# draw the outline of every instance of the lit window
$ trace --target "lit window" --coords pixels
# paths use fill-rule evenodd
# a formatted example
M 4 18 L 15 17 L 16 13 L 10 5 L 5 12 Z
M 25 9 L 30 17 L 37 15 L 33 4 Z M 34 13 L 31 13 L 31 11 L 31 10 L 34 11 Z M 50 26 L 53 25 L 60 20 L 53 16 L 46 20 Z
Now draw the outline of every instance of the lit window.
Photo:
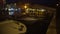
M 13 15 L 15 10 L 14 8 L 9 8 L 8 11 L 9 11 L 9 15 Z
M 11 8 L 7 10 L 11 11 L 15 11 L 14 10 L 13 8 Z
M 46 9 L 41 9 L 42 12 L 46 11 L 44 10 Z
M 13 12 L 9 12 L 9 15 L 13 15 L 15 13 Z

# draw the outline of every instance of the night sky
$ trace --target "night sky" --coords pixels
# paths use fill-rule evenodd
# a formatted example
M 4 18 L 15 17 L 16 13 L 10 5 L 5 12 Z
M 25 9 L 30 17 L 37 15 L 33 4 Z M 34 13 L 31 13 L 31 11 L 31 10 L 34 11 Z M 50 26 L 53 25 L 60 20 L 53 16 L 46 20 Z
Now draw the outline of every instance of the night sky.
M 5 2 L 9 3 L 21 1 L 28 2 L 34 4 L 39 4 L 43 5 L 50 6 L 54 7 L 55 5 L 57 0 L 27 0 L 29 1 L 23 0 L 8 0 Z

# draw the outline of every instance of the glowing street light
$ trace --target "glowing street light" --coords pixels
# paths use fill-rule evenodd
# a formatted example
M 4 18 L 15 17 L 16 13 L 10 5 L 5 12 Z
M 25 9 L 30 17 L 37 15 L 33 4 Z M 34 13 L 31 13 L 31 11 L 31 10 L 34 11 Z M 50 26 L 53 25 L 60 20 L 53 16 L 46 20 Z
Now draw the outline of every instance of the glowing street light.
M 29 3 L 26 3 L 24 6 L 25 9 L 29 7 Z
M 27 6 L 27 5 L 25 5 L 24 7 L 26 10 Z

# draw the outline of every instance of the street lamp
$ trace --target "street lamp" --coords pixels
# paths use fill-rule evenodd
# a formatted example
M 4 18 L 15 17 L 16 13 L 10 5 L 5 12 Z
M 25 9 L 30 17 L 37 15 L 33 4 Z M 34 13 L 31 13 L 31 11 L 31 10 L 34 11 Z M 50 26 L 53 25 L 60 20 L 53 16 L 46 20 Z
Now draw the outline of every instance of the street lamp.
M 25 9 L 28 8 L 29 4 L 27 2 L 24 6 Z
M 27 6 L 27 5 L 25 5 L 24 7 L 26 10 Z

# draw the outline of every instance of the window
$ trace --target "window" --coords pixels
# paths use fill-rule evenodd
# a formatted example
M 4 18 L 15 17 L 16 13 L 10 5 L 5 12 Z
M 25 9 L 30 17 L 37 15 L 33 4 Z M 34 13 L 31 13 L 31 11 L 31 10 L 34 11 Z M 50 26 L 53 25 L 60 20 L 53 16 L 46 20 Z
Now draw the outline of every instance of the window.
M 13 8 L 9 8 L 8 11 L 9 11 L 9 15 L 13 15 L 15 11 L 15 9 Z

